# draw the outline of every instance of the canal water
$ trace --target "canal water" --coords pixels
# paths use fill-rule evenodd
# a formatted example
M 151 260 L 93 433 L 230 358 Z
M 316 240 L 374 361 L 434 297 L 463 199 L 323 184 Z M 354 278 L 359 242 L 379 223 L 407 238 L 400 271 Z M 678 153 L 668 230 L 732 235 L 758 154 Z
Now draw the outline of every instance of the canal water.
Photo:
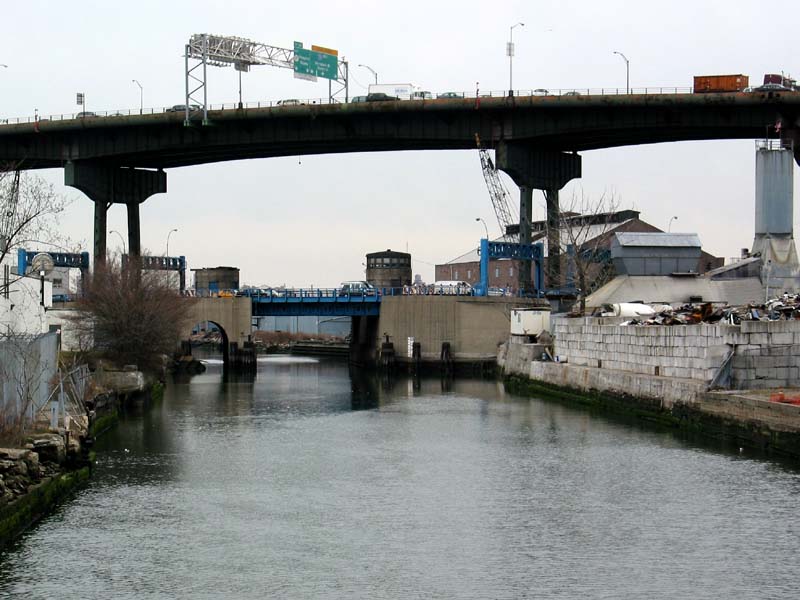
M 126 416 L 118 429 L 98 442 L 96 471 L 90 484 L 0 557 L 0 596 L 19 598 L 726 598 L 797 598 L 799 581 L 800 477 L 796 468 L 742 452 L 698 445 L 675 436 L 549 402 L 508 395 L 497 382 L 481 380 L 397 379 L 391 381 L 351 375 L 342 363 L 278 356 L 261 360 L 256 380 L 224 381 L 219 364 L 212 363 L 205 374 L 169 384 L 162 402 Z

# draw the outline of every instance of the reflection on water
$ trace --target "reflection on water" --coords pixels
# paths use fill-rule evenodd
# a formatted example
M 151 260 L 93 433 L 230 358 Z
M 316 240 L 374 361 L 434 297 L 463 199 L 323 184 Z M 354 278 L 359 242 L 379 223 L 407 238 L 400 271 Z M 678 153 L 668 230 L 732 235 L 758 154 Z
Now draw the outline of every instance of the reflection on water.
M 89 487 L 33 530 L 0 560 L 0 592 L 10 597 L 123 598 L 525 598 L 653 598 L 794 597 L 797 578 L 791 557 L 798 548 L 800 522 L 795 515 L 800 485 L 797 471 L 775 463 L 691 445 L 670 434 L 605 419 L 555 403 L 507 395 L 499 382 L 463 379 L 385 377 L 349 370 L 340 362 L 273 355 L 260 361 L 257 376 L 241 380 L 223 377 L 221 365 L 209 362 L 206 374 L 169 382 L 162 403 L 129 413 L 114 434 L 99 441 L 96 474 Z

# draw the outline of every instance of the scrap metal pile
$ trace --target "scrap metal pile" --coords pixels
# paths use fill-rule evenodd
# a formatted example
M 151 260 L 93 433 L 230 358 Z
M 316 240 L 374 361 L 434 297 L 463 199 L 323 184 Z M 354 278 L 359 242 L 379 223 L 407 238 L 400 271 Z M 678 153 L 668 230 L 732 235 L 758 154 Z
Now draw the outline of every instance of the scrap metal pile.
M 752 303 L 742 306 L 734 306 L 722 305 L 709 302 L 683 305 L 677 308 L 667 305 L 653 305 L 633 303 L 606 305 L 599 316 L 631 317 L 620 325 L 683 325 L 703 323 L 722 323 L 735 325 L 745 321 L 767 321 L 800 319 L 800 295 L 784 294 L 761 304 Z

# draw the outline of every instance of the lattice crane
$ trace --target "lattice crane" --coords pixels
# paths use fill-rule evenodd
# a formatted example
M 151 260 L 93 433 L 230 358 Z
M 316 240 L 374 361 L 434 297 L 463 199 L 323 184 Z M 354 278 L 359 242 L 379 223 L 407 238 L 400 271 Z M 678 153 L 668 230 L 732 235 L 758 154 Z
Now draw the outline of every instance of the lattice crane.
M 509 226 L 517 226 L 519 221 L 510 207 L 513 206 L 509 193 L 502 182 L 487 149 L 479 148 L 480 157 L 482 169 L 498 224 L 503 235 L 507 234 Z
M 3 212 L 0 216 L 0 257 L 2 257 L 8 252 L 8 245 L 16 233 L 15 228 L 16 224 L 15 220 L 19 198 L 20 178 L 20 171 L 16 170 L 12 175 L 13 179 L 11 184 L 8 188 L 8 198 L 0 198 L 0 208 Z M 6 172 L 5 176 L 9 176 Z

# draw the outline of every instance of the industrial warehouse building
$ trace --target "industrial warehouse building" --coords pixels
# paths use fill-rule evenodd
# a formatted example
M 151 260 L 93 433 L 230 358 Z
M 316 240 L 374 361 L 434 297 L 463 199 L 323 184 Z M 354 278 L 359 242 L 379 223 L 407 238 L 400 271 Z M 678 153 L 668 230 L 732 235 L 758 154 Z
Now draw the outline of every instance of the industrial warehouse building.
M 611 245 L 617 233 L 664 233 L 660 229 L 640 219 L 640 212 L 632 209 L 592 215 L 565 215 L 560 230 L 560 237 L 562 248 L 561 267 L 562 279 L 565 287 L 575 287 L 575 274 L 568 255 L 572 251 L 567 241 L 574 238 L 581 251 L 590 250 L 599 256 L 597 265 L 592 265 L 591 276 L 593 288 L 619 274 L 610 258 Z M 449 261 L 435 266 L 435 280 L 460 280 L 475 285 L 480 281 L 480 256 L 476 248 Z M 518 284 L 520 261 L 511 259 L 491 259 L 489 267 L 489 287 L 507 290 L 511 293 L 515 292 Z M 723 266 L 724 259 L 713 256 L 697 247 L 697 257 L 690 266 L 682 259 L 680 266 L 691 272 L 702 273 Z M 545 259 L 544 271 L 547 271 L 547 248 L 546 221 L 532 222 L 532 242 L 543 244 Z M 493 241 L 517 242 L 516 236 L 504 236 Z M 687 234 L 681 234 L 674 241 L 683 243 Z M 693 239 L 698 241 L 696 234 Z

